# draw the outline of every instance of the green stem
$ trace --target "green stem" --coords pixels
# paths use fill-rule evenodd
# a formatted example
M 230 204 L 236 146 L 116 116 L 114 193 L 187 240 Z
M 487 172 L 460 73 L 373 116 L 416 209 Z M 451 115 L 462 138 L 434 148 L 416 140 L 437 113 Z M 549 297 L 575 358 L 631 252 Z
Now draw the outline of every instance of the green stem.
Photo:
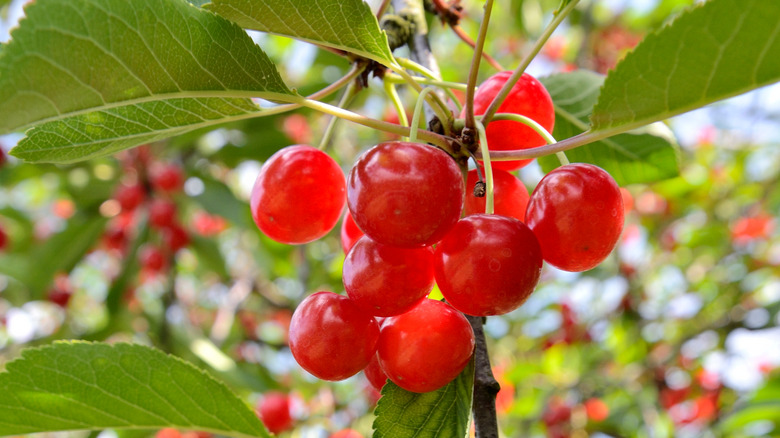
M 338 118 L 334 116 L 331 116 L 318 147 L 321 150 L 325 150 L 331 139 Z M 342 96 L 337 106 L 341 108 L 346 108 L 349 103 L 356 95 L 356 84 L 354 81 L 349 83 Z
M 510 113 L 500 113 L 495 115 L 494 120 L 505 120 L 519 122 L 533 129 L 537 133 L 544 138 L 547 144 L 552 144 L 557 142 L 555 138 L 542 126 L 537 122 L 529 117 L 518 114 Z M 480 121 L 484 122 L 484 116 L 480 117 Z
M 431 85 L 436 86 L 443 89 L 456 89 L 464 91 L 466 90 L 466 84 L 448 81 L 439 80 L 426 77 L 414 77 L 414 80 L 420 84 L 427 85 Z M 395 74 L 391 73 L 386 73 L 384 77 L 385 80 L 388 80 L 394 83 L 405 83 L 406 81 L 399 76 Z
M 420 116 L 422 112 L 424 102 L 427 95 L 435 90 L 432 88 L 425 88 L 420 94 L 415 105 L 413 116 L 411 123 L 411 128 L 410 132 L 409 141 L 414 143 L 417 142 L 417 128 L 419 128 Z
M 559 152 L 557 152 L 556 155 L 560 162 L 562 166 L 565 166 L 570 164 L 570 162 L 567 157 L 565 153 L 566 152 L 561 151 Z
M 338 107 L 314 100 L 309 99 L 299 96 L 294 103 L 347 120 L 351 122 L 379 130 L 403 136 L 410 136 L 411 128 L 370 118 Z M 440 147 L 449 153 L 454 156 L 448 137 L 426 130 L 417 129 L 417 136 L 420 141 L 428 142 Z
M 478 77 L 479 67 L 481 59 L 493 5 L 493 0 L 486 0 L 484 8 L 484 13 L 483 18 L 475 44 L 470 70 L 467 83 L 465 109 L 465 127 L 472 130 L 476 127 L 476 123 L 474 115 L 474 99 L 476 84 Z
M 404 58 L 395 58 L 403 67 L 416 72 L 428 78 L 428 81 L 424 80 L 417 80 L 418 83 L 438 86 L 443 89 L 448 96 L 456 105 L 459 111 L 463 109 L 457 97 L 449 88 L 455 88 L 465 90 L 467 89 L 466 85 L 452 82 L 448 82 L 442 81 L 441 77 L 431 70 L 411 60 Z M 435 98 L 441 102 L 441 101 L 438 95 L 434 94 Z M 446 109 L 446 103 L 442 103 Z
M 520 78 L 530 63 L 541 50 L 543 46 L 558 26 L 564 19 L 574 8 L 578 4 L 579 0 L 571 0 L 569 4 L 562 10 L 557 13 L 545 29 L 542 34 L 535 43 L 530 53 L 526 56 L 495 97 L 486 110 L 482 120 L 485 125 L 489 124 L 501 104 L 508 95 L 510 91 Z
M 494 184 L 490 156 L 485 129 L 481 122 L 475 120 L 475 127 L 478 133 L 480 146 L 482 154 L 482 160 L 484 165 L 485 173 L 486 192 L 485 197 L 486 201 L 485 214 L 494 214 Z
M 400 126 L 409 126 L 407 115 L 404 107 L 396 88 L 394 83 L 385 77 L 384 82 L 384 88 L 386 93 L 390 99 L 395 109 L 398 116 Z
M 436 115 L 442 123 L 446 130 L 447 130 L 452 120 L 452 114 L 440 97 L 434 93 L 430 98 L 431 100 L 429 104 Z M 421 93 L 423 88 L 414 78 L 399 65 L 391 66 L 404 80 L 416 90 Z

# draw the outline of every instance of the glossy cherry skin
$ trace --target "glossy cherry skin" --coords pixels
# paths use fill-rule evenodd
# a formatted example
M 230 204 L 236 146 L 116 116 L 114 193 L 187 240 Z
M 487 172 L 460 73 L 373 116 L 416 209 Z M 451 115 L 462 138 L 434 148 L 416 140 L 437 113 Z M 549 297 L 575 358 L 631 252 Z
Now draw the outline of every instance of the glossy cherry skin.
M 472 316 L 484 316 L 505 314 L 519 307 L 533 291 L 540 277 L 542 265 L 542 255 L 537 239 L 529 228 L 517 219 L 496 215 L 470 215 L 461 220 L 436 247 L 435 260 L 435 278 L 443 296 L 454 308 Z
M 251 194 L 250 204 L 254 221 L 262 232 L 275 241 L 288 244 L 303 244 L 319 239 L 329 232 L 339 220 L 345 203 L 345 179 L 342 170 L 334 160 L 323 152 L 313 147 L 302 145 L 285 147 L 273 155 L 263 166 L 257 178 Z
M 178 222 L 172 222 L 170 225 L 162 230 L 163 241 L 166 245 L 166 249 L 172 253 L 175 253 L 190 244 L 190 235 Z
M 531 75 L 523 74 L 499 107 L 498 113 L 513 113 L 523 115 L 534 120 L 544 127 L 547 131 L 552 132 L 554 126 L 555 114 L 553 103 L 549 94 L 543 85 Z M 525 149 L 545 145 L 546 141 L 531 128 L 519 122 L 509 121 L 491 121 L 486 128 L 486 133 L 489 150 L 495 151 Z M 483 115 L 487 108 L 511 75 L 512 71 L 504 71 L 493 75 L 481 84 L 475 93 L 474 102 L 474 115 Z M 493 169 L 515 170 L 527 165 L 531 159 L 511 161 L 493 161 Z
M 618 186 L 612 177 L 602 169 L 593 165 L 582 163 L 576 163 L 560 167 L 550 172 L 541 180 L 532 194 L 527 208 L 526 221 L 539 240 L 544 260 L 556 267 L 565 271 L 580 272 L 594 268 L 608 256 L 615 246 L 621 234 L 624 222 L 624 212 L 623 199 Z
M 171 193 L 180 191 L 183 185 L 184 179 L 184 174 L 182 170 L 178 165 L 170 163 L 154 163 L 150 169 L 150 182 L 153 188 L 158 191 Z
M 377 145 L 361 155 L 348 176 L 347 189 L 348 207 L 355 222 L 362 231 L 372 239 L 382 244 L 400 247 L 413 247 L 430 246 L 440 240 L 459 218 L 463 207 L 464 185 L 461 173 L 455 161 L 444 151 L 428 145 L 404 142 L 388 142 Z
M 364 369 L 376 352 L 379 330 L 379 326 L 374 318 L 352 302 L 348 297 L 329 292 L 317 292 L 306 298 L 296 309 L 291 319 L 289 333 L 289 347 L 298 364 L 313 375 L 323 380 L 336 381 L 346 379 Z
M 151 226 L 158 229 L 169 227 L 175 222 L 176 218 L 177 207 L 174 202 L 167 200 L 157 198 L 159 199 L 153 199 L 149 205 L 149 221 Z
M 387 375 L 381 367 L 378 356 L 376 354 L 368 365 L 363 371 L 367 379 L 374 389 L 380 392 L 382 388 L 386 383 L 388 378 Z
M 117 187 L 114 197 L 119 203 L 123 211 L 131 211 L 133 210 L 142 204 L 146 196 L 146 192 L 142 186 L 138 184 L 134 185 L 129 185 L 123 184 Z
M 382 327 L 379 340 L 378 354 L 381 367 L 395 384 L 409 391 L 419 393 L 430 392 L 442 387 L 454 379 L 468 363 L 474 350 L 475 338 L 471 327 L 465 316 L 444 302 L 425 298 L 421 303 L 409 312 L 386 319 Z
M 263 397 L 256 407 L 256 413 L 263 423 L 270 432 L 276 434 L 292 428 L 293 424 L 293 419 L 290 412 L 290 400 L 288 395 L 278 392 L 268 392 L 263 395 Z
M 346 256 L 357 241 L 365 235 L 356 225 L 348 210 L 343 217 L 340 233 L 340 238 L 343 250 Z
M 139 259 L 142 267 L 147 270 L 153 272 L 158 272 L 163 271 L 167 264 L 165 256 L 160 248 L 150 244 L 146 244 L 139 250 Z
M 379 244 L 365 235 L 352 248 L 346 258 L 343 267 L 343 283 L 347 294 L 354 302 L 372 315 L 384 317 L 401 314 L 411 309 L 427 296 L 434 284 L 433 265 L 433 251 L 432 247 L 412 248 L 400 248 Z
M 494 213 L 498 215 L 513 217 L 523 222 L 529 198 L 529 194 L 527 189 L 520 179 L 508 172 L 500 169 L 493 169 L 494 193 Z M 479 198 L 473 195 L 473 190 L 474 186 L 478 180 L 478 175 L 476 169 L 468 171 L 466 186 L 465 211 L 465 215 L 481 214 L 485 214 L 486 197 Z

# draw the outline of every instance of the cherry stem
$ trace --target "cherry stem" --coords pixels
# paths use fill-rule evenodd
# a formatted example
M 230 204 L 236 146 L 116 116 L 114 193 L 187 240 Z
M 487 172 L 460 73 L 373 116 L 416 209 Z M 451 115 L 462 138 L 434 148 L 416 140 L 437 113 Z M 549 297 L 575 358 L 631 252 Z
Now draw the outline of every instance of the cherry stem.
M 461 109 L 459 100 L 456 95 L 452 92 L 450 88 L 467 89 L 464 84 L 443 81 L 439 75 L 423 66 L 411 60 L 404 58 L 395 58 L 403 67 L 416 72 L 429 79 L 414 79 L 419 83 L 431 85 L 435 85 L 443 89 L 450 99 L 455 103 L 459 110 Z M 434 94 L 435 98 L 447 109 L 446 105 L 437 94 Z
M 402 126 L 409 126 L 409 123 L 405 109 L 396 88 L 394 83 L 387 78 L 387 75 L 383 82 L 385 92 L 390 99 L 393 105 L 398 117 L 399 123 Z
M 318 147 L 321 150 L 325 150 L 329 143 L 333 135 L 334 129 L 338 118 L 332 115 L 329 120 Z M 356 84 L 354 81 L 349 83 L 344 92 L 337 106 L 341 108 L 346 108 L 351 101 L 356 96 L 357 92 Z
M 465 127 L 472 130 L 476 127 L 474 112 L 474 100 L 476 84 L 478 77 L 479 67 L 486 37 L 493 4 L 493 0 L 486 0 L 484 7 L 484 12 L 478 35 L 474 48 L 474 52 L 471 64 L 467 85 L 465 101 Z
M 380 18 L 385 12 L 390 3 L 390 0 L 383 0 L 378 9 L 376 15 L 377 18 Z
M 496 120 L 505 120 L 519 122 L 533 129 L 537 133 L 542 136 L 547 144 L 552 144 L 557 142 L 550 132 L 546 130 L 543 126 L 534 120 L 526 116 L 520 114 L 508 113 L 499 113 L 493 118 Z M 479 119 L 484 125 L 484 116 Z
M 453 117 L 446 105 L 439 96 L 434 93 L 430 98 L 431 100 L 430 104 L 433 111 L 440 120 L 441 120 L 445 127 L 450 125 Z M 416 80 L 399 65 L 392 67 L 406 82 L 419 92 L 422 92 L 423 88 Z
M 494 120 L 505 120 L 519 122 L 531 128 L 541 136 L 542 136 L 547 143 L 547 145 L 552 145 L 557 143 L 556 139 L 542 126 L 537 122 L 529 117 L 518 114 L 508 113 L 500 113 L 495 115 Z M 514 156 L 508 157 L 505 152 L 521 152 L 519 151 L 492 151 L 492 158 L 498 161 L 516 159 Z M 484 160 L 484 149 L 479 152 L 481 158 Z M 562 162 L 562 164 L 564 159 L 568 165 L 568 161 L 564 155 Z M 537 148 L 527 149 L 532 150 Z M 483 117 L 479 117 L 481 120 Z M 499 152 L 504 152 L 500 154 Z
M 517 68 L 500 90 L 495 97 L 484 113 L 483 120 L 483 124 L 488 125 L 493 118 L 501 104 L 506 98 L 511 90 L 523 74 L 530 63 L 541 50 L 544 45 L 558 26 L 564 19 L 574 8 L 578 4 L 579 0 L 571 0 L 569 4 L 562 10 L 557 12 L 554 17 L 537 40 L 532 49 L 525 57 Z
M 450 89 L 455 89 L 465 91 L 467 85 L 460 83 L 435 79 L 428 77 L 414 77 L 415 81 L 421 84 L 428 85 L 433 85 L 441 88 L 445 90 Z M 395 74 L 391 73 L 386 73 L 384 79 L 396 83 L 404 83 L 405 81 L 399 76 Z
M 386 132 L 403 136 L 410 136 L 410 130 L 415 129 L 417 136 L 420 140 L 434 144 L 454 156 L 455 152 L 452 149 L 451 139 L 442 135 L 426 130 L 419 129 L 401 126 L 397 124 L 381 121 L 352 112 L 341 108 L 318 101 L 298 96 L 293 102 L 300 105 L 344 119 L 352 122 L 358 124 Z
M 557 152 L 556 155 L 560 162 L 562 166 L 565 166 L 570 164 L 570 162 L 567 157 L 565 153 L 566 152 L 561 151 L 559 152 Z
M 478 132 L 480 147 L 482 154 L 482 159 L 485 170 L 485 180 L 486 188 L 485 201 L 486 199 L 485 208 L 485 214 L 494 214 L 494 185 L 492 168 L 485 129 L 481 122 L 475 120 L 477 132 Z
M 409 136 L 409 141 L 414 143 L 417 142 L 417 129 L 419 126 L 420 118 L 422 111 L 424 102 L 427 95 L 435 90 L 432 88 L 425 88 L 420 94 L 415 105 L 415 106 L 411 123 L 410 135 Z
M 460 39 L 471 47 L 475 49 L 476 44 L 465 32 L 458 24 L 449 26 Z M 482 55 L 486 62 L 494 68 L 499 71 L 503 71 L 504 69 L 491 55 L 483 51 Z
M 483 318 L 466 315 L 468 320 L 472 327 L 475 337 L 475 374 L 473 394 L 473 409 L 475 428 L 475 437 L 480 438 L 498 438 L 497 412 L 495 402 L 500 386 L 493 375 L 486 343 L 483 327 Z

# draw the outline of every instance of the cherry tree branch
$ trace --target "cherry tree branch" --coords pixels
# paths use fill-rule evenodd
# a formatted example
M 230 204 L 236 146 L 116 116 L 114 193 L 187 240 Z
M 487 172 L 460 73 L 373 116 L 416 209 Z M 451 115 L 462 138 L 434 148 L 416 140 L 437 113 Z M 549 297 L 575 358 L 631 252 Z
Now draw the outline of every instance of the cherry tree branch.
M 476 438 L 498 438 L 497 412 L 495 402 L 500 386 L 492 373 L 483 326 L 483 317 L 467 316 L 475 335 L 476 340 L 475 351 L 475 374 L 473 400 L 473 409 Z

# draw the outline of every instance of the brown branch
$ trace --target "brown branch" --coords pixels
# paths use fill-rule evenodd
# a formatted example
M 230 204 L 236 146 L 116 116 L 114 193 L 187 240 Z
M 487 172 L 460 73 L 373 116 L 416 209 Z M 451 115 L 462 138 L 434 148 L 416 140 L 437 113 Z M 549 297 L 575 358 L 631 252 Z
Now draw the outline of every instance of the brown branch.
M 475 375 L 473 399 L 473 408 L 476 438 L 498 438 L 498 430 L 496 404 L 496 396 L 500 389 L 500 385 L 496 380 L 492 372 L 483 327 L 483 317 L 467 316 L 475 335 L 476 344 L 475 349 Z

